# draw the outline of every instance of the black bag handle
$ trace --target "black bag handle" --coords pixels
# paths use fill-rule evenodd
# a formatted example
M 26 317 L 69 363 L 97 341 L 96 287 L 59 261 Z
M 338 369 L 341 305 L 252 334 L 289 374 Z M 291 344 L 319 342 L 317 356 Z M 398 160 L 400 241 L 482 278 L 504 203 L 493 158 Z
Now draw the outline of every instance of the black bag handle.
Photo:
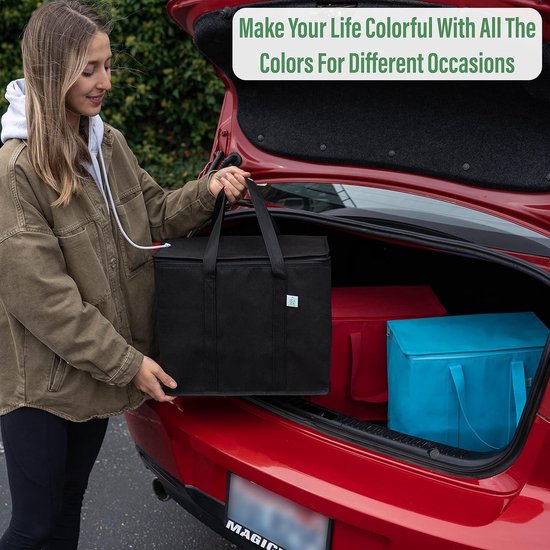
M 274 227 L 273 221 L 254 181 L 246 178 L 247 184 L 265 246 L 270 260 L 273 282 L 272 296 L 273 304 L 272 319 L 274 336 L 272 358 L 274 378 L 274 388 L 285 389 L 287 376 L 286 369 L 285 327 L 286 326 L 285 303 L 283 298 L 286 294 L 287 281 L 285 264 L 279 242 Z M 221 231 L 224 219 L 226 199 L 223 189 L 218 195 L 213 216 L 215 220 L 213 229 L 207 243 L 203 259 L 204 335 L 204 357 L 203 370 L 207 372 L 214 387 L 219 388 L 217 337 L 217 326 L 216 267 Z
M 286 279 L 286 270 L 282 253 L 275 229 L 274 223 L 255 182 L 251 179 L 247 178 L 246 180 L 250 195 L 253 204 L 263 240 L 269 257 L 273 276 L 279 279 Z M 226 200 L 225 194 L 222 189 L 217 197 L 213 216 L 215 220 L 213 228 L 206 247 L 203 259 L 203 272 L 206 277 L 215 277 L 218 252 L 222 226 L 224 220 Z

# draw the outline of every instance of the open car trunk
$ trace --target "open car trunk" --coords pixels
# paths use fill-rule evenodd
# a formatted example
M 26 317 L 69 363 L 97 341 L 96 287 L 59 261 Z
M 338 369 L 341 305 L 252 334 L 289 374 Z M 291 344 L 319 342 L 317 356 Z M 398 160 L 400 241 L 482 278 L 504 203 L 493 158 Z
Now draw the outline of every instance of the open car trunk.
M 376 224 L 284 209 L 272 209 L 272 214 L 282 234 L 318 234 L 327 236 L 332 260 L 332 288 L 360 287 L 375 289 L 381 287 L 429 287 L 449 316 L 487 313 L 534 312 L 546 326 L 550 326 L 550 276 L 540 269 L 518 259 L 455 239 L 423 234 Z M 351 390 L 351 380 L 337 380 L 337 390 L 332 377 L 332 391 L 344 391 L 345 396 L 336 407 L 331 395 L 299 398 L 271 397 L 253 399 L 257 404 L 296 421 L 311 425 L 334 436 L 411 461 L 463 475 L 483 475 L 506 466 L 521 448 L 533 420 L 548 380 L 549 349 L 545 349 L 530 389 L 522 418 L 514 437 L 506 447 L 489 452 L 477 452 L 441 444 L 391 430 L 384 419 L 386 403 L 380 403 L 375 418 L 369 419 L 362 414 L 354 415 L 354 400 Z M 254 215 L 244 209 L 230 215 L 225 234 L 252 234 L 258 232 Z M 333 363 L 341 360 L 333 355 Z M 332 369 L 340 367 L 333 364 Z
M 532 312 L 550 328 L 550 275 L 531 264 L 494 250 L 522 252 L 531 259 L 548 257 L 548 192 L 550 188 L 550 48 L 546 29 L 543 45 L 543 70 L 537 79 L 527 82 L 457 81 L 379 81 L 241 81 L 232 69 L 232 18 L 242 5 L 204 12 L 196 18 L 173 3 L 172 17 L 192 34 L 196 45 L 216 69 L 227 89 L 212 153 L 235 156 L 259 184 L 312 183 L 320 188 L 332 179 L 415 196 L 442 199 L 430 215 L 437 221 L 447 205 L 460 205 L 478 213 L 490 213 L 496 219 L 538 233 L 529 251 L 514 247 L 514 235 L 503 234 L 501 242 L 489 244 L 466 235 L 454 239 L 436 224 L 422 227 L 411 210 L 407 219 L 394 218 L 391 224 L 366 201 L 361 208 L 371 221 L 358 221 L 347 204 L 341 211 L 325 212 L 312 207 L 310 213 L 277 207 L 272 211 L 282 234 L 320 234 L 328 237 L 332 260 L 332 288 L 420 287 L 430 289 L 447 316 L 521 312 Z M 548 381 L 548 344 L 529 389 L 519 426 L 509 443 L 485 453 L 447 445 L 388 429 L 386 403 L 380 398 L 375 415 L 369 416 L 353 394 L 349 368 L 341 368 L 338 357 L 331 357 L 331 392 L 340 396 L 254 399 L 257 404 L 343 439 L 433 468 L 468 476 L 489 475 L 511 463 L 524 443 Z M 245 234 L 258 231 L 253 217 L 246 209 L 230 214 L 226 231 Z M 419 7 L 436 3 L 391 1 L 369 2 L 361 0 L 350 4 L 359 7 Z M 332 3 L 283 1 L 253 3 L 254 7 L 318 7 Z M 296 209 L 291 200 L 276 205 Z M 299 198 L 297 208 L 302 208 L 307 198 Z

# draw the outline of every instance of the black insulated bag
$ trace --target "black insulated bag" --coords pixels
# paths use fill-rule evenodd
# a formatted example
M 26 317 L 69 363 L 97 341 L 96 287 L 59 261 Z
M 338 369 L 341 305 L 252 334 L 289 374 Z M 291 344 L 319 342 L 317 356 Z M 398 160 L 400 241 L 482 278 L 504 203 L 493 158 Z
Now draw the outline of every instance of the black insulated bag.
M 155 256 L 155 268 L 160 356 L 160 365 L 178 382 L 178 388 L 166 392 L 173 395 L 210 395 L 323 394 L 328 392 L 331 342 L 331 269 L 327 237 L 302 235 L 296 236 L 276 234 L 273 222 L 255 183 L 248 179 L 249 191 L 262 235 L 221 236 L 225 207 L 225 197 L 220 193 L 214 214 L 214 224 L 210 235 L 171 240 L 171 247 L 159 250 Z

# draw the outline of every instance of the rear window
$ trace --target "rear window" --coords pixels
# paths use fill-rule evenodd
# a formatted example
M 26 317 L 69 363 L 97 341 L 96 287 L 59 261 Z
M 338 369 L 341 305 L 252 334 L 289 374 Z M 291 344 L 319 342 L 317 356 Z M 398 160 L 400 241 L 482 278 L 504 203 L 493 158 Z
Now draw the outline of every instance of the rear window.
M 362 221 L 418 230 L 431 234 L 437 234 L 466 241 L 496 249 L 550 257 L 550 239 L 542 234 L 515 223 L 492 215 L 444 201 L 411 194 L 363 186 L 339 184 L 297 183 L 267 185 L 261 188 L 264 198 L 271 203 L 288 208 L 355 219 Z

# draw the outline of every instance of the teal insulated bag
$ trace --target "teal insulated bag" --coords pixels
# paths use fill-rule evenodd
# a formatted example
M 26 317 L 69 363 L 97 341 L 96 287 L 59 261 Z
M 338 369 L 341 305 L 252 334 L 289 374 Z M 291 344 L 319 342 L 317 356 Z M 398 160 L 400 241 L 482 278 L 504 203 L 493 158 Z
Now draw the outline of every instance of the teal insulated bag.
M 429 440 L 473 451 L 490 451 L 505 447 L 510 441 L 518 424 L 549 333 L 548 329 L 533 312 L 486 314 L 388 321 L 388 428 Z

